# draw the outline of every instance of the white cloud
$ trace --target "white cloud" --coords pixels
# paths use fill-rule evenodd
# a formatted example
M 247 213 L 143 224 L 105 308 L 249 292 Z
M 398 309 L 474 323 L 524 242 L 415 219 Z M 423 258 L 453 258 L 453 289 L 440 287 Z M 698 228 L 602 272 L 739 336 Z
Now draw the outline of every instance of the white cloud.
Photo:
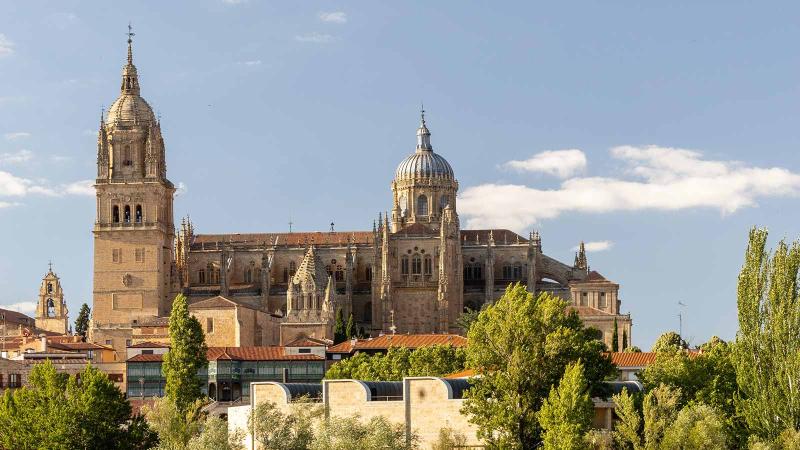
M 235 5 L 245 3 L 249 0 L 221 0 L 226 4 Z
M 343 24 L 347 22 L 347 16 L 345 12 L 339 11 L 333 12 L 321 12 L 317 15 L 321 21 L 331 23 Z
M 241 65 L 250 66 L 255 66 L 263 64 L 261 60 L 247 60 L 249 61 L 244 61 L 240 62 Z
M 58 190 L 64 194 L 70 195 L 95 196 L 94 180 L 82 180 L 63 185 Z
M 176 190 L 175 194 L 176 198 L 178 196 L 184 195 L 187 191 L 188 189 L 184 182 L 178 182 L 176 186 Z
M 0 201 L 0 209 L 12 207 L 20 205 L 18 204 L 20 203 L 13 202 Z
M 24 163 L 30 161 L 33 157 L 33 152 L 25 149 L 16 152 L 10 153 L 4 153 L 0 154 L 0 164 L 19 164 Z
M 17 177 L 10 173 L 4 171 L 0 171 L 0 196 L 23 196 L 27 194 L 31 181 Z
M 51 161 L 57 163 L 61 163 L 65 162 L 72 161 L 72 157 L 68 156 L 60 155 L 53 155 L 49 157 Z
M 29 314 L 35 313 L 37 305 L 36 302 L 19 302 L 14 304 L 6 305 L 0 305 L 4 309 L 15 311 L 20 313 Z
M 513 160 L 504 164 L 504 166 L 522 171 L 540 172 L 556 176 L 560 178 L 567 178 L 585 170 L 587 165 L 587 160 L 585 154 L 581 150 L 575 149 L 568 149 L 564 150 L 553 150 L 540 152 L 525 161 Z
M 608 240 L 600 241 L 585 242 L 584 245 L 586 252 L 597 252 L 604 251 L 609 249 L 613 246 L 613 242 Z M 576 246 L 571 250 L 575 251 L 579 250 L 579 246 Z
M 0 33 L 0 57 L 9 56 L 14 53 L 14 45 L 4 34 Z
M 521 230 L 543 220 L 555 218 L 568 212 L 595 213 L 652 210 L 670 211 L 697 208 L 715 209 L 725 214 L 756 205 L 759 198 L 787 196 L 797 196 L 800 192 L 800 175 L 780 167 L 764 168 L 748 166 L 738 161 L 703 160 L 700 152 L 690 150 L 653 146 L 639 147 L 624 146 L 611 149 L 610 155 L 624 164 L 628 178 L 600 177 L 579 177 L 566 180 L 556 189 L 539 189 L 523 185 L 505 184 L 485 184 L 467 188 L 461 195 L 459 210 L 467 219 L 468 226 L 479 228 L 503 226 Z
M 4 136 L 5 139 L 10 141 L 20 139 L 27 138 L 31 136 L 31 134 L 26 132 L 13 132 L 9 133 L 5 133 Z
M 333 36 L 326 34 L 314 32 L 308 34 L 295 36 L 295 40 L 299 42 L 313 43 L 317 43 L 321 44 L 328 43 L 334 40 Z

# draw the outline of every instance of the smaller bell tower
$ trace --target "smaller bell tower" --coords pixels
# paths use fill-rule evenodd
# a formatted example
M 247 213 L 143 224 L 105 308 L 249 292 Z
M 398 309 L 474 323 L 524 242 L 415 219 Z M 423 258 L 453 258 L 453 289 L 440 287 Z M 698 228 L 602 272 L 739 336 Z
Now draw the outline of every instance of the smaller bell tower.
M 49 263 L 49 269 L 41 283 L 35 319 L 37 328 L 43 330 L 63 334 L 67 334 L 69 325 L 68 310 L 64 299 L 63 292 L 59 277 L 52 270 L 52 263 Z

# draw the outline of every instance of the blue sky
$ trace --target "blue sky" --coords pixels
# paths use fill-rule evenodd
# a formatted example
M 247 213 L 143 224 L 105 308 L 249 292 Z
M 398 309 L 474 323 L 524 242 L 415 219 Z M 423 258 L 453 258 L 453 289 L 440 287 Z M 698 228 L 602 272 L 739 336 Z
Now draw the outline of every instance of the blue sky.
M 800 58 L 791 43 L 800 41 L 799 4 L 783 1 L 760 7 L 748 2 L 675 2 L 646 6 L 640 2 L 587 2 L 566 4 L 430 2 L 279 2 L 203 0 L 188 2 L 0 2 L 0 304 L 29 308 L 50 258 L 61 279 L 74 317 L 81 302 L 91 303 L 93 197 L 85 182 L 95 175 L 96 131 L 101 109 L 117 97 L 128 21 L 134 25 L 134 55 L 144 96 L 161 115 L 168 157 L 168 178 L 184 187 L 176 202 L 176 218 L 190 213 L 198 232 L 283 231 L 291 217 L 295 230 L 326 230 L 332 220 L 338 230 L 369 229 L 377 212 L 391 208 L 389 184 L 397 163 L 413 150 L 420 102 L 424 100 L 434 148 L 449 160 L 461 185 L 461 226 L 490 226 L 542 231 L 544 252 L 568 262 L 579 240 L 591 241 L 590 266 L 621 285 L 622 309 L 634 315 L 633 343 L 647 348 L 661 332 L 678 328 L 678 301 L 684 302 L 684 336 L 699 344 L 714 334 L 731 339 L 736 332 L 735 285 L 749 226 L 768 226 L 774 239 L 800 237 L 797 203 L 800 186 Z

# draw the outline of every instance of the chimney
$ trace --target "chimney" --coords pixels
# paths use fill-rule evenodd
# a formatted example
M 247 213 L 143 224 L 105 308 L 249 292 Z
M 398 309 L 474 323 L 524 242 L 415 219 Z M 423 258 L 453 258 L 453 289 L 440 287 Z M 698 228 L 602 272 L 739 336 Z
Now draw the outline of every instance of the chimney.
M 47 352 L 47 339 L 46 335 L 42 334 L 41 333 L 40 338 L 42 346 L 42 352 Z

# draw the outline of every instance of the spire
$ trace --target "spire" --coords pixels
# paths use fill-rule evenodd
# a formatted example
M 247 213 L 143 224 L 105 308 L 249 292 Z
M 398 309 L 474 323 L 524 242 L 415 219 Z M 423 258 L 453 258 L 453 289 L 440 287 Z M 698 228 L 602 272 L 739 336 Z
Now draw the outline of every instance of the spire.
M 132 48 L 132 37 L 135 35 L 132 31 L 132 27 L 129 22 L 127 37 L 128 35 L 127 44 L 128 44 L 127 51 L 127 64 L 123 67 L 123 72 L 121 90 L 121 94 L 126 94 L 139 95 L 139 91 L 138 76 L 136 68 L 133 63 Z
M 431 134 L 426 125 L 424 104 L 421 109 L 421 122 L 419 127 L 417 131 L 417 151 L 431 151 L 432 147 L 430 141 L 430 136 Z

